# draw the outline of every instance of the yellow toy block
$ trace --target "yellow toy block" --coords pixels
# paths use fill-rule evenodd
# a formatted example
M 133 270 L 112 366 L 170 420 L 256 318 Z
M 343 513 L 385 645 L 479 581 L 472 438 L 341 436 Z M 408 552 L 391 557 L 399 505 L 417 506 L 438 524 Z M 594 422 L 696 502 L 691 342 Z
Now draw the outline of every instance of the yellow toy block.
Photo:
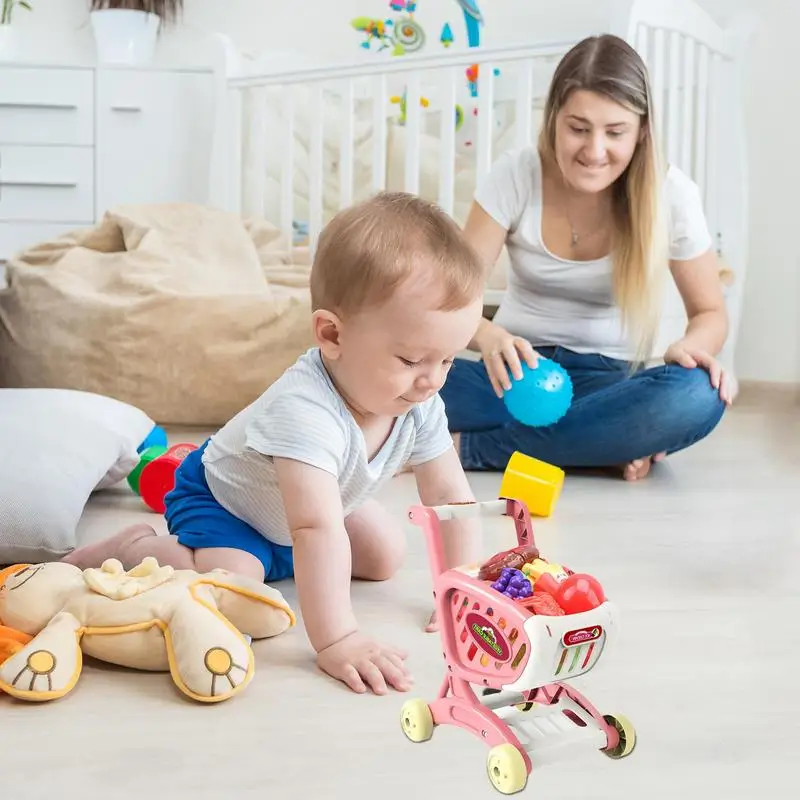
M 500 489 L 500 498 L 521 500 L 527 506 L 531 516 L 548 517 L 552 514 L 563 487 L 565 472 L 560 468 L 518 452 L 512 454 L 504 473 Z

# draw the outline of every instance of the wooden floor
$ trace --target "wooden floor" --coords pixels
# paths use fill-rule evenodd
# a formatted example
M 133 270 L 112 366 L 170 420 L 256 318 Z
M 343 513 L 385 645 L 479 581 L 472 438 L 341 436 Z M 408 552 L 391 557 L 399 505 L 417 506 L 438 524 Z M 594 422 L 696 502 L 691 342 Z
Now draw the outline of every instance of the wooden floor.
M 554 517 L 536 524 L 537 543 L 548 558 L 596 575 L 621 610 L 621 638 L 596 669 L 575 682 L 602 711 L 626 713 L 638 728 L 638 747 L 629 758 L 615 763 L 593 750 L 576 751 L 562 762 L 534 770 L 524 796 L 546 800 L 788 799 L 797 794 L 796 760 L 800 746 L 800 405 L 767 405 L 749 400 L 734 408 L 709 440 L 659 466 L 647 481 L 632 485 L 606 478 L 570 477 Z M 13 771 L 13 800 L 54 796 L 71 784 L 86 798 L 183 798 L 294 799 L 439 797 L 465 800 L 498 797 L 485 776 L 486 745 L 457 728 L 437 728 L 430 743 L 411 745 L 400 732 L 399 709 L 406 696 L 355 696 L 314 671 L 300 627 L 276 639 L 255 644 L 257 675 L 243 695 L 217 708 L 191 704 L 172 689 L 169 676 L 132 673 L 87 664 L 75 693 L 54 705 L 37 707 L 2 701 L 4 769 Z M 417 684 L 413 695 L 432 701 L 444 674 L 439 639 L 420 631 L 429 610 L 429 574 L 420 533 L 409 527 L 409 560 L 402 574 L 386 584 L 355 584 L 352 595 L 365 630 L 408 649 Z M 94 497 L 81 529 L 84 539 L 105 536 L 133 519 L 154 519 L 123 489 Z M 400 476 L 383 493 L 383 500 L 400 515 L 415 501 L 412 477 Z M 486 554 L 511 545 L 508 525 L 487 529 Z M 496 497 L 500 475 L 472 475 L 480 500 Z M 293 584 L 278 585 L 297 609 Z

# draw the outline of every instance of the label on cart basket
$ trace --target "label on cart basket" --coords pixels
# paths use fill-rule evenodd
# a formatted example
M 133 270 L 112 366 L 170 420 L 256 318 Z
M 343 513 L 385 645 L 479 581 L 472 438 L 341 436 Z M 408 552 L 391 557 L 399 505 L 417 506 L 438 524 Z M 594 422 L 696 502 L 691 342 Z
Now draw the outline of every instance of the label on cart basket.
M 509 643 L 501 631 L 488 619 L 477 613 L 469 613 L 466 618 L 466 627 L 479 647 L 498 662 L 504 662 L 510 659 L 512 654 L 511 648 Z
M 567 632 L 563 637 L 563 644 L 567 647 L 583 644 L 597 640 L 601 637 L 603 630 L 601 626 L 592 626 Z

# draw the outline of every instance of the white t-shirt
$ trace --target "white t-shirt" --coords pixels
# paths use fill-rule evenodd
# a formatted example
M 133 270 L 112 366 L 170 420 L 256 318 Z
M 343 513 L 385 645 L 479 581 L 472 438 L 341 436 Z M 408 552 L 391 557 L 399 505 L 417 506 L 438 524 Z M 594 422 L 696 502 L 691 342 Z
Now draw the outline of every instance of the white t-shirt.
M 212 494 L 222 506 L 275 543 L 289 545 L 291 540 L 273 463 L 273 456 L 291 458 L 327 471 L 338 479 L 345 516 L 359 506 L 404 465 L 415 466 L 436 458 L 452 448 L 443 402 L 438 394 L 396 419 L 389 437 L 376 455 L 368 462 L 364 436 L 326 371 L 318 348 L 312 348 L 305 353 L 259 398 L 237 415 L 212 437 L 203 455 L 206 478 Z
M 511 333 L 529 340 L 533 346 L 559 345 L 576 352 L 595 353 L 626 360 L 634 358 L 634 351 L 623 332 L 620 313 L 613 296 L 611 257 L 588 261 L 574 261 L 555 256 L 545 248 L 542 238 L 542 171 L 540 158 L 536 145 L 504 153 L 496 160 L 490 173 L 478 188 L 475 199 L 488 214 L 508 231 L 506 242 L 510 263 L 506 292 L 494 320 Z M 698 187 L 687 175 L 674 166 L 669 167 L 664 186 L 669 218 L 669 257 L 675 260 L 688 260 L 703 254 L 712 244 Z

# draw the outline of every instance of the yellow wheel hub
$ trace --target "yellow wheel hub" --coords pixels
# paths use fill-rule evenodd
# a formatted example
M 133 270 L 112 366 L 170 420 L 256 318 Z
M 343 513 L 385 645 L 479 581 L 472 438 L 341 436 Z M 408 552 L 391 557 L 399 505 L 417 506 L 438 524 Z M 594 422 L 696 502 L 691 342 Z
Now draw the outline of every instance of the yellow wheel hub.
M 522 791 L 526 786 L 528 774 L 525 762 L 519 750 L 508 742 L 494 747 L 490 750 L 487 759 L 487 770 L 489 778 L 492 784 L 500 793 L 508 795 Z
M 433 717 L 429 707 L 422 699 L 411 699 L 404 704 L 401 711 L 401 723 L 403 731 L 408 739 L 416 743 L 424 742 L 431 738 L 434 727 Z

